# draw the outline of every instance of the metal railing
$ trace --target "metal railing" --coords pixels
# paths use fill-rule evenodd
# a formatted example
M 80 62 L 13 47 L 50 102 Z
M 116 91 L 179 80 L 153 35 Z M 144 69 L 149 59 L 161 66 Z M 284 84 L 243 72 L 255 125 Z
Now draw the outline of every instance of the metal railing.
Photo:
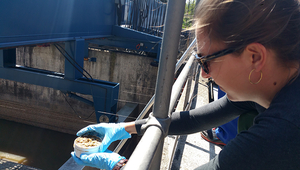
M 156 90 L 154 95 L 149 101 L 136 120 L 143 119 L 153 105 L 153 116 L 156 118 L 168 118 L 174 107 L 180 94 L 181 90 L 187 79 L 195 56 L 191 54 L 196 43 L 195 38 L 176 64 L 181 29 L 185 8 L 186 0 L 169 0 L 167 6 L 167 10 L 162 45 L 162 49 L 159 64 L 158 74 L 156 84 Z M 159 127 L 155 126 L 149 126 L 147 129 L 130 158 L 124 169 L 127 170 L 135 170 L 133 169 L 144 170 L 148 169 L 155 170 L 161 169 L 160 168 L 163 144 L 165 135 Z M 71 169 L 81 169 L 84 167 L 77 165 L 71 157 L 59 170 L 67 169 L 64 167 L 75 167 Z M 174 76 L 184 62 L 185 66 L 174 84 Z M 127 140 L 127 139 L 121 141 L 114 151 L 115 152 L 119 152 Z M 186 61 L 189 56 L 188 62 Z
M 161 37 L 163 34 L 164 25 L 167 5 L 164 1 L 158 0 L 120 0 L 121 4 L 120 9 L 121 11 L 119 15 L 120 19 L 120 25 L 124 26 L 124 27 L 132 29 L 150 34 Z M 185 12 L 184 16 L 183 21 L 184 22 L 182 26 L 184 28 L 190 27 L 192 23 L 193 14 L 194 14 L 195 7 L 199 0 L 190 0 L 185 2 Z
M 161 38 L 164 27 L 165 17 L 167 4 L 162 2 L 158 0 L 124 0 L 122 7 L 121 25 L 128 28 L 154 35 L 159 36 L 160 36 Z
M 153 113 L 154 118 L 163 119 L 168 118 L 170 103 L 172 86 L 173 84 L 175 68 L 177 52 L 185 7 L 185 0 L 173 0 L 168 2 L 165 23 L 163 39 L 162 44 L 162 49 L 159 63 L 159 67 L 157 79 L 156 84 L 156 89 L 154 98 Z M 124 169 L 127 170 L 137 169 L 141 170 L 152 169 L 160 169 L 160 165 L 162 153 L 163 144 L 165 135 L 163 130 L 159 126 L 149 126 L 146 130 L 143 136 L 140 141 L 136 147 Z M 169 125 L 165 125 L 167 129 Z
M 195 45 L 196 45 L 196 39 L 194 39 L 185 52 L 177 62 L 176 65 L 174 74 L 176 74 L 179 69 L 186 60 L 191 54 Z M 154 94 L 136 119 L 137 120 L 143 119 L 151 108 L 153 106 L 154 102 L 155 94 Z M 121 140 L 114 150 L 114 152 L 118 153 L 122 148 L 128 139 L 124 139 L 122 140 Z M 179 74 L 179 78 L 175 81 L 174 85 L 178 81 L 182 81 L 180 77 L 181 77 Z M 186 65 L 183 70 L 186 68 L 188 68 L 190 67 Z M 173 84 L 172 91 L 173 92 L 174 90 L 174 86 Z M 181 75 L 183 72 L 182 70 Z M 180 92 L 179 90 L 177 93 Z M 172 101 L 172 96 L 171 99 Z

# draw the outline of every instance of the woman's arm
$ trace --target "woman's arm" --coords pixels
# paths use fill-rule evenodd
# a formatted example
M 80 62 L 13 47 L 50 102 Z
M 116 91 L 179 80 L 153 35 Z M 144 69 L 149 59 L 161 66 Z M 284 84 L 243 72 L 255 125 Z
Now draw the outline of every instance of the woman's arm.
M 135 126 L 135 122 L 128 122 L 124 123 L 125 125 L 124 126 L 126 131 L 131 134 L 137 134 L 137 131 Z
M 189 134 L 205 130 L 222 125 L 234 119 L 240 115 L 240 114 L 254 110 L 256 110 L 254 102 L 233 102 L 228 99 L 226 95 L 218 100 L 198 108 L 189 111 L 175 112 L 172 114 L 171 119 L 172 119 L 171 124 L 169 128 L 169 135 L 176 135 Z
M 189 134 L 209 129 L 226 123 L 234 119 L 243 113 L 248 112 L 252 110 L 256 110 L 254 102 L 232 102 L 225 96 L 220 99 L 201 107 L 188 111 L 174 112 L 171 117 L 171 122 L 168 134 L 171 135 L 176 135 Z M 135 122 L 135 127 L 134 132 L 140 133 L 140 129 L 143 124 L 147 122 L 144 118 L 143 120 L 139 120 Z

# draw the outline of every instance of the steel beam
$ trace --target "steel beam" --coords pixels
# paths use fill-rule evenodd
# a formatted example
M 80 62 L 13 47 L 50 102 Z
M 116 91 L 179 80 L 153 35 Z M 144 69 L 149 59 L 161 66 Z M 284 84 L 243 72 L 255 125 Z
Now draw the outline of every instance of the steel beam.
M 71 41 L 65 42 L 65 49 L 67 54 L 63 54 L 66 56 L 64 57 L 69 57 L 70 60 L 69 61 L 65 59 L 65 74 L 64 78 L 66 79 L 73 80 L 84 77 L 83 76 L 83 65 L 85 53 L 85 48 L 86 48 L 84 39 L 76 39 L 75 41 Z
M 112 26 L 116 24 L 116 14 L 115 1 L 109 0 L 87 0 L 83 1 L 73 0 L 68 0 L 64 1 L 58 0 L 32 0 L 28 1 L 18 0 L 11 1 L 7 0 L 0 1 L 0 19 L 1 23 L 0 32 L 0 48 L 10 46 L 16 46 L 28 44 L 47 43 L 54 39 L 68 39 L 76 37 L 80 37 L 82 38 L 99 36 L 104 35 L 111 35 Z
M 100 112 L 116 113 L 119 88 L 119 83 L 109 82 L 95 79 L 79 78 L 75 77 L 75 72 L 70 72 L 74 74 L 65 79 L 65 74 L 44 70 L 34 68 L 30 68 L 16 65 L 15 60 L 16 56 L 15 49 L 9 49 L 5 50 L 0 50 L 0 78 L 14 81 L 37 85 L 52 88 L 66 92 L 74 92 L 93 96 L 93 104 L 95 108 L 96 118 L 99 123 L 99 119 L 103 114 Z M 115 117 L 112 113 L 112 115 L 105 115 L 111 122 L 115 122 Z M 81 75 L 77 77 L 83 77 Z
M 130 29 L 118 26 L 114 25 L 116 26 L 112 26 L 112 36 L 104 37 L 106 38 L 88 40 L 88 42 L 95 44 L 109 46 L 116 47 L 125 48 L 138 51 L 142 51 L 154 53 L 157 53 L 158 56 L 160 55 L 160 51 L 162 38 L 149 34 Z

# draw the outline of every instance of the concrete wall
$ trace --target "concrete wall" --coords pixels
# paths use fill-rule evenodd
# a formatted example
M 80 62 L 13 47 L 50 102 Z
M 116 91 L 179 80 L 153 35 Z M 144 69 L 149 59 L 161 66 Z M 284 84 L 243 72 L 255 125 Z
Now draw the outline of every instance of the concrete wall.
M 11 120 L 50 129 L 73 134 L 86 125 L 96 122 L 96 115 L 93 113 L 94 109 L 86 104 L 67 97 L 59 91 L 54 89 L 33 85 L 6 80 L 0 79 L 0 118 Z M 120 83 L 119 99 L 118 104 L 118 109 L 122 108 L 127 103 L 135 103 L 139 104 L 139 112 L 145 105 L 153 95 L 155 90 L 155 84 L 157 72 L 157 68 L 149 65 L 155 59 L 137 55 L 97 50 L 98 49 L 89 49 L 89 58 L 96 58 L 96 62 L 84 61 L 84 68 L 91 74 L 94 79 L 98 79 Z M 52 45 L 47 47 L 23 47 L 17 48 L 17 64 L 25 66 L 64 73 L 64 58 L 56 48 Z M 82 96 L 91 100 L 91 96 Z

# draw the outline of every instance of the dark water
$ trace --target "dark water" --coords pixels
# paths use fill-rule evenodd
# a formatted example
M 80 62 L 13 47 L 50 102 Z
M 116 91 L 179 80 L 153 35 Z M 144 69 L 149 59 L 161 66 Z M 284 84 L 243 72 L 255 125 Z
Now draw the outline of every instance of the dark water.
M 32 167 L 39 168 L 45 170 L 56 170 L 60 168 L 70 157 L 70 152 L 73 151 L 73 142 L 76 136 L 46 129 L 44 129 L 28 125 L 0 119 L 0 151 L 18 155 L 23 156 L 27 158 L 27 160 L 24 164 Z

